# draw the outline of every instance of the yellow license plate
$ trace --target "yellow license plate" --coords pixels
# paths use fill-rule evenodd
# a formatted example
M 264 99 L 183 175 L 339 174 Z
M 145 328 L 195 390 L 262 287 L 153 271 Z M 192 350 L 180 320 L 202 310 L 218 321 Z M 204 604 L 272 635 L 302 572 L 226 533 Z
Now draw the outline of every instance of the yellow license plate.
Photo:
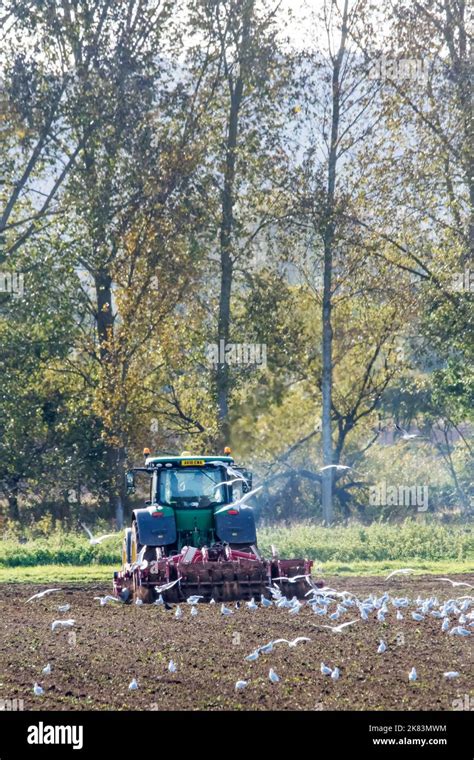
M 182 466 L 201 466 L 205 465 L 205 460 L 182 460 L 181 463 Z

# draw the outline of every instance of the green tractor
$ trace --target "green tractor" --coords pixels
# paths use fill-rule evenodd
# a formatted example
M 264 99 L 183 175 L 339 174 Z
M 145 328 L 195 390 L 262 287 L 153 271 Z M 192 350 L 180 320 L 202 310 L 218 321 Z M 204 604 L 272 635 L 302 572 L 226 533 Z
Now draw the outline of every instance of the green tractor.
M 230 601 L 270 595 L 269 588 L 275 582 L 292 595 L 302 598 L 314 584 L 310 576 L 312 564 L 310 560 L 282 560 L 275 556 L 267 560 L 262 558 L 258 550 L 254 514 L 247 502 L 258 489 L 252 490 L 252 474 L 244 468 L 236 466 L 229 450 L 222 456 L 198 456 L 185 452 L 180 456 L 149 456 L 146 448 L 145 466 L 136 468 L 127 473 L 127 487 L 130 493 L 135 491 L 135 472 L 146 473 L 150 479 L 150 497 L 145 507 L 133 511 L 130 527 L 125 530 L 122 553 L 122 570 L 114 573 L 114 594 L 126 601 L 137 599 L 151 603 L 160 595 L 168 602 L 182 601 L 193 595 L 200 595 L 203 601 Z

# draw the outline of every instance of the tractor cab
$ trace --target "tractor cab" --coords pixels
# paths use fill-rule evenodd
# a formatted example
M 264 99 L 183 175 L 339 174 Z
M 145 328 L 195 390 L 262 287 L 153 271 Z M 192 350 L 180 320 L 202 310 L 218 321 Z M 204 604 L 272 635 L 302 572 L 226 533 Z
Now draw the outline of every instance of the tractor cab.
M 177 467 L 161 470 L 157 475 L 155 485 L 155 499 L 157 503 L 179 509 L 186 508 L 206 508 L 220 506 L 232 500 L 232 488 L 226 484 L 227 478 L 223 467 L 214 466 L 209 468 L 199 467 Z
M 186 546 L 209 547 L 217 542 L 235 543 L 247 546 L 256 541 L 255 526 L 252 510 L 248 507 L 236 510 L 231 506 L 245 493 L 251 490 L 252 476 L 249 471 L 236 466 L 230 455 L 197 457 L 185 451 L 181 456 L 152 457 L 147 454 L 144 467 L 135 468 L 127 474 L 127 486 L 130 493 L 135 491 L 135 472 L 146 472 L 150 477 L 150 498 L 145 508 L 135 509 L 132 516 L 131 537 L 131 558 L 136 557 L 143 546 L 160 548 L 160 554 L 168 555 L 178 553 Z M 230 532 L 226 527 L 228 520 L 226 505 L 233 518 Z M 227 470 L 230 466 L 232 474 Z

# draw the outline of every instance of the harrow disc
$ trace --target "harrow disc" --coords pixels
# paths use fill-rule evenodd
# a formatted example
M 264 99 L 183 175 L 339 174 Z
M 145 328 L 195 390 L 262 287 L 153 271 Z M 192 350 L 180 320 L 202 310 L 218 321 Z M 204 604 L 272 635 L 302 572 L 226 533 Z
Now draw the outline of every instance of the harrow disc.
M 309 576 L 311 564 L 303 560 L 256 560 L 240 558 L 228 560 L 189 562 L 174 562 L 167 558 L 163 558 L 157 562 L 143 569 L 136 568 L 131 572 L 118 573 L 114 583 L 115 593 L 119 594 L 125 589 L 129 592 L 127 601 L 139 599 L 146 603 L 153 603 L 161 593 L 164 600 L 169 603 L 183 602 L 192 595 L 202 596 L 201 601 L 208 602 L 212 599 L 217 602 L 226 602 L 271 597 L 269 586 L 276 585 L 285 596 L 303 598 L 311 587 L 324 584 L 314 582 Z

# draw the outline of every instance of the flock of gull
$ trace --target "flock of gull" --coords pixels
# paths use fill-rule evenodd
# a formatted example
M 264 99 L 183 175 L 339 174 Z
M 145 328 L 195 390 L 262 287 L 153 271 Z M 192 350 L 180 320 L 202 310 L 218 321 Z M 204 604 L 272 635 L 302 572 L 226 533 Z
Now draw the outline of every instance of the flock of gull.
M 289 579 L 277 579 L 268 589 L 271 598 L 262 597 L 258 604 L 254 598 L 243 603 L 237 601 L 233 607 L 220 604 L 220 616 L 227 617 L 236 614 L 243 605 L 252 612 L 271 607 L 287 610 L 289 615 L 297 616 L 303 608 L 310 609 L 318 622 L 311 624 L 318 629 L 326 629 L 337 635 L 343 635 L 352 626 L 362 624 L 375 614 L 376 620 L 383 623 L 387 616 L 398 621 L 408 618 L 420 623 L 430 618 L 440 621 L 440 631 L 446 635 L 464 637 L 473 636 L 474 620 L 474 595 L 462 595 L 440 602 L 437 597 L 411 599 L 405 596 L 392 596 L 386 591 L 379 596 L 373 593 L 361 600 L 353 592 L 328 587 L 316 588 L 309 576 L 296 576 L 289 582 L 294 582 L 301 577 L 305 577 L 310 588 L 304 601 L 284 595 L 276 581 Z M 256 648 L 244 658 L 244 662 L 254 662 L 262 656 L 270 655 L 278 645 L 286 645 L 290 650 L 300 644 L 311 641 L 308 636 L 299 636 L 292 640 L 281 638 L 272 640 Z M 181 605 L 168 605 L 160 592 L 164 589 L 156 587 L 159 595 L 154 604 L 167 610 L 174 610 L 174 617 L 178 620 L 185 616 Z M 321 661 L 320 673 L 337 682 L 341 674 L 338 666 L 330 667 Z M 191 608 L 190 617 L 198 616 L 198 604 L 205 597 L 194 595 L 187 598 L 185 605 Z M 76 622 L 71 617 L 52 621 L 51 630 L 72 628 Z M 122 599 L 107 595 L 102 597 L 93 597 L 102 607 L 110 603 L 123 604 Z M 453 588 L 474 589 L 472 584 L 439 577 L 440 582 L 450 583 Z M 51 588 L 36 594 L 27 600 L 28 603 L 62 590 L 57 588 Z M 276 684 L 282 679 L 271 666 L 267 677 L 271 683 Z M 382 656 L 390 647 L 381 638 L 376 653 Z M 241 691 L 249 685 L 249 680 L 239 679 L 235 684 L 235 691 Z M 413 572 L 410 567 L 392 572 L 385 581 L 398 574 L 405 575 Z M 445 680 L 460 677 L 460 672 L 448 670 L 443 673 Z M 416 668 L 412 667 L 407 676 L 410 683 L 418 679 Z M 35 682 L 33 689 L 35 696 L 44 695 L 43 687 Z M 171 674 L 177 671 L 177 664 L 172 659 L 167 667 Z M 140 687 L 134 677 L 128 687 L 132 692 Z M 67 613 L 72 605 L 65 604 L 57 608 L 60 613 Z M 43 675 L 51 675 L 52 669 L 49 662 L 42 670 Z M 143 602 L 138 598 L 136 604 L 140 606 Z M 210 605 L 216 604 L 212 598 Z M 344 620 L 345 615 L 352 619 Z

